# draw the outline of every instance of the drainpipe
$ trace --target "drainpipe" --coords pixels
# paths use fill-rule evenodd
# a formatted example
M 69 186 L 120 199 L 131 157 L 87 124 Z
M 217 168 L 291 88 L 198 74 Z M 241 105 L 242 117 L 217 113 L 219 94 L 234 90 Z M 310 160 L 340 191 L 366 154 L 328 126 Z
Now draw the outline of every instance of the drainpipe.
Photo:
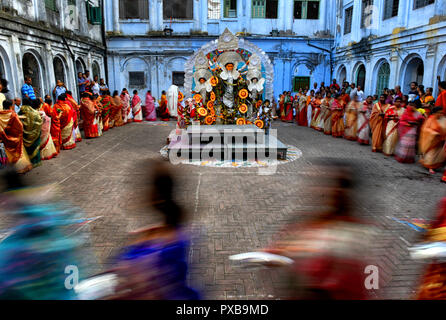
M 325 52 L 329 53 L 330 61 L 330 82 L 333 78 L 333 62 L 332 51 L 321 47 L 316 46 L 312 44 L 311 44 L 309 40 L 307 40 L 307 45 L 309 46 Z

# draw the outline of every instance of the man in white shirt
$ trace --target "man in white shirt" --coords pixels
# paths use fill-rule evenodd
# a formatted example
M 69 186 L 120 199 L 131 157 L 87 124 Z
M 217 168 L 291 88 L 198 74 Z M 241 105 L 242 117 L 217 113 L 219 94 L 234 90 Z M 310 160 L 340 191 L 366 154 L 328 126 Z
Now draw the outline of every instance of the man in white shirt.
M 317 92 L 318 90 L 318 84 L 316 81 L 313 86 L 313 89 L 311 89 L 315 91 L 313 92 Z M 310 96 L 311 92 L 311 90 L 308 90 L 307 95 L 308 96 Z
M 358 85 L 357 90 L 357 92 L 358 100 L 356 101 L 360 102 L 364 101 L 364 92 L 362 90 L 361 86 Z

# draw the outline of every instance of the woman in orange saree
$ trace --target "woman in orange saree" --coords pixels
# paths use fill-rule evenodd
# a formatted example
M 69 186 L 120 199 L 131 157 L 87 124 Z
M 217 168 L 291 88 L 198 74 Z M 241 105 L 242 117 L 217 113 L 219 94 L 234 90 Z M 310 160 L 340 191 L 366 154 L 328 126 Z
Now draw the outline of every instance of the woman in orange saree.
M 332 133 L 332 115 L 331 106 L 334 100 L 334 98 L 328 97 L 326 97 L 325 102 L 322 103 L 322 108 L 324 109 L 325 107 L 324 124 L 324 134 L 327 135 L 331 135 Z
M 160 116 L 162 121 L 168 121 L 170 120 L 170 116 L 169 111 L 167 107 L 167 98 L 164 90 L 162 93 L 161 99 L 159 102 L 159 106 Z
M 314 130 L 319 130 L 319 129 L 318 125 L 320 121 L 321 109 L 321 104 L 322 102 L 320 98 L 320 94 L 318 93 L 317 92 L 315 99 L 313 99 L 311 105 L 312 103 L 313 114 L 312 119 L 310 124 L 311 128 L 316 129 Z
M 111 98 L 113 107 L 111 115 L 111 120 L 113 128 L 114 127 L 118 127 L 123 126 L 123 122 L 122 115 L 121 111 L 123 107 L 123 104 L 118 92 L 119 91 L 114 91 L 112 99 Z
M 279 113 L 281 121 L 284 121 L 285 117 L 285 108 L 284 101 L 286 92 L 285 92 L 280 96 L 279 101 Z
M 331 106 L 332 116 L 332 136 L 336 138 L 342 138 L 344 135 L 344 122 L 343 115 L 344 111 L 341 100 L 341 95 L 337 94 L 334 99 Z
M 43 120 L 42 128 L 41 129 L 41 142 L 40 149 L 41 159 L 44 160 L 49 160 L 57 156 L 57 151 L 54 145 L 53 140 L 50 134 L 51 124 L 51 117 L 45 114 L 47 113 L 43 112 L 41 109 L 40 114 Z
M 431 174 L 435 174 L 435 170 L 443 167 L 446 160 L 446 154 L 444 149 L 446 137 L 446 118 L 444 115 L 442 107 L 433 107 L 432 113 L 422 126 L 419 141 L 419 148 L 422 154 L 420 162 L 424 167 L 428 169 Z
M 358 132 L 358 113 L 361 106 L 361 104 L 358 100 L 358 95 L 357 97 L 356 95 L 354 100 L 349 102 L 346 109 L 346 124 L 344 134 L 344 138 L 351 141 L 357 141 L 358 137 L 357 138 Z
M 386 126 L 386 122 L 384 118 L 385 114 L 390 106 L 387 104 L 385 102 L 387 98 L 384 94 L 380 96 L 380 101 L 374 105 L 370 118 L 370 125 L 372 132 L 372 152 L 382 152 L 383 145 Z
M 73 134 L 73 127 L 74 123 L 73 119 L 73 109 L 66 101 L 67 98 L 65 94 L 60 94 L 58 100 L 54 107 L 60 116 L 60 123 L 62 143 L 62 150 L 68 150 L 76 148 L 75 138 Z
M 97 112 L 93 101 L 90 99 L 91 95 L 85 92 L 82 95 L 80 111 L 83 122 L 83 127 L 85 138 L 89 139 L 98 137 L 98 125 L 96 119 L 96 114 Z
M 8 160 L 8 163 L 14 166 L 18 173 L 25 173 L 33 169 L 33 167 L 26 152 L 23 141 L 23 125 L 18 116 L 13 109 L 13 104 L 9 102 L 4 106 L 3 104 L 4 110 L 0 111 L 0 141 L 3 143 Z
M 399 139 L 398 128 L 400 120 L 405 110 L 401 105 L 401 101 L 398 97 L 395 101 L 394 105 L 388 108 L 385 114 L 386 127 L 385 131 L 385 135 L 383 145 L 383 154 L 387 156 L 393 156 Z

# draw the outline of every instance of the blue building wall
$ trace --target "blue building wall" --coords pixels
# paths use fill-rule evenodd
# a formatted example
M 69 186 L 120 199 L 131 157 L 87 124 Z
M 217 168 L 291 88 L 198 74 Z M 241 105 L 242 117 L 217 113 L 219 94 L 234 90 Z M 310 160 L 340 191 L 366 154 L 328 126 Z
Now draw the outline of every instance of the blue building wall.
M 167 90 L 172 83 L 172 73 L 184 71 L 184 64 L 191 55 L 203 45 L 218 38 L 225 28 L 257 45 L 267 53 L 274 64 L 275 72 L 274 88 L 276 98 L 282 91 L 292 91 L 292 83 L 295 76 L 310 77 L 310 84 L 330 81 L 330 52 L 334 42 L 335 4 L 334 0 L 320 0 L 319 20 L 293 19 L 294 0 L 278 0 L 277 19 L 252 19 L 252 0 L 237 0 L 236 18 L 223 18 L 223 1 L 219 1 L 221 12 L 219 19 L 208 19 L 208 0 L 192 0 L 194 16 L 192 20 L 172 19 L 163 19 L 163 0 L 146 0 L 149 13 L 149 19 L 121 19 L 119 9 L 119 0 L 106 1 L 105 11 L 107 38 L 109 57 L 109 85 L 113 88 L 126 87 L 130 90 L 137 89 L 142 92 L 151 89 L 153 94 L 158 98 L 162 90 Z M 129 74 L 133 71 L 145 72 L 145 85 L 133 89 L 129 84 Z M 173 34 L 170 38 L 163 36 L 163 31 L 166 26 L 173 28 Z M 270 35 L 273 30 L 279 32 L 278 36 Z M 308 46 L 308 43 L 317 47 Z M 214 4 L 219 0 L 213 0 Z
M 437 76 L 441 76 L 442 81 L 446 79 L 446 0 L 436 0 L 430 4 L 426 1 L 424 6 L 418 6 L 416 0 L 398 1 L 397 12 L 395 16 L 385 16 L 386 4 L 393 4 L 393 0 L 375 0 L 372 7 L 364 8 L 362 0 L 338 0 L 336 9 L 337 23 L 335 38 L 336 42 L 335 59 L 335 76 L 341 81 L 357 82 L 358 70 L 364 65 L 366 72 L 364 93 L 369 94 L 379 94 L 380 68 L 384 65 L 388 65 L 390 72 L 385 76 L 387 86 L 391 88 L 400 85 L 403 91 L 407 93 L 411 81 L 417 81 L 427 87 L 434 87 L 434 93 L 438 92 Z M 346 12 L 348 8 L 353 8 L 353 14 L 351 26 L 351 32 L 345 32 L 345 22 Z M 361 23 L 363 10 L 368 13 L 365 25 Z

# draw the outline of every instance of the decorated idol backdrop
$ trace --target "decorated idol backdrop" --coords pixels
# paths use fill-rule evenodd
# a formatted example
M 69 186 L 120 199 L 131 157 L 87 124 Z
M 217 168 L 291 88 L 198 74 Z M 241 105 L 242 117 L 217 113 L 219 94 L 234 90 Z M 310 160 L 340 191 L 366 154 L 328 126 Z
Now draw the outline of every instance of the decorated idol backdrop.
M 195 53 L 187 62 L 185 66 L 185 94 L 187 98 L 184 104 L 179 109 L 179 126 L 183 128 L 196 121 L 206 125 L 219 124 L 235 124 L 240 125 L 253 124 L 263 128 L 269 126 L 271 109 L 268 102 L 273 96 L 273 66 L 269 58 L 261 49 L 245 40 L 236 38 L 227 28 L 219 39 L 208 43 Z

